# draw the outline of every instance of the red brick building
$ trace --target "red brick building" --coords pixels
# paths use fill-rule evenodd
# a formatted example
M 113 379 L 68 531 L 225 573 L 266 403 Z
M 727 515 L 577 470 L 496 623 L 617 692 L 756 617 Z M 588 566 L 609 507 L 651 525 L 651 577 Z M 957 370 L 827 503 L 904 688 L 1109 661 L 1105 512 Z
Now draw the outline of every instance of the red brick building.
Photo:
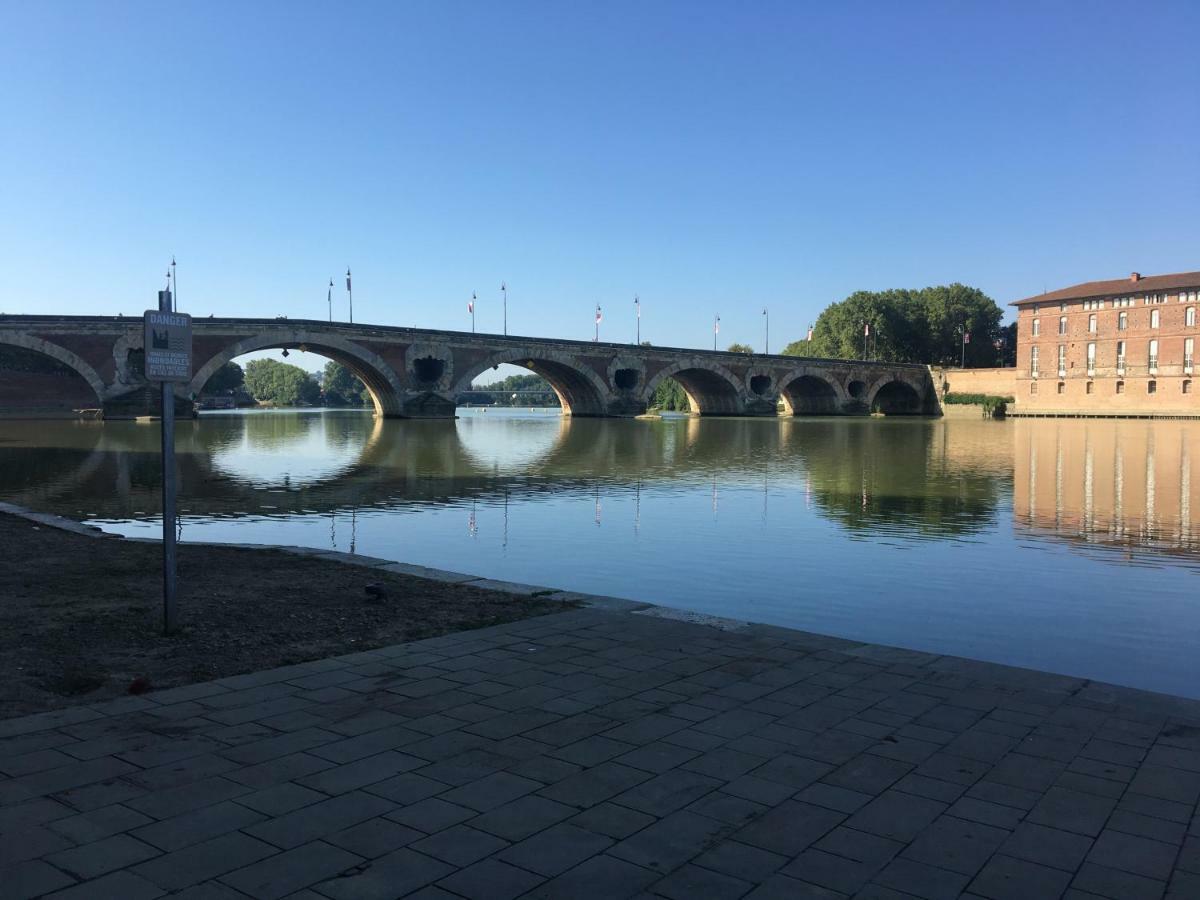
M 1200 415 L 1200 398 L 1193 377 L 1200 328 L 1197 317 L 1200 306 L 1200 271 L 1147 277 L 1134 272 L 1129 278 L 1085 283 L 1017 301 L 1018 356 L 1015 412 L 1019 414 L 1148 415 Z

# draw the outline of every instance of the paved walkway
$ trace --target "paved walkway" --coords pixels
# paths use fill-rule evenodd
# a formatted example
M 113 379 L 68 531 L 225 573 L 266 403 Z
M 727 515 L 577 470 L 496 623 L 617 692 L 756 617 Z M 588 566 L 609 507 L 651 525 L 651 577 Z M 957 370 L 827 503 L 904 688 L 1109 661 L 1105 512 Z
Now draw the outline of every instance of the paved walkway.
M 423 898 L 796 898 L 1200 898 L 1200 704 L 1053 676 L 756 626 L 728 631 L 641 614 L 584 609 L 518 623 L 0 723 L 0 893 L 9 900 L 44 895 L 75 898 Z

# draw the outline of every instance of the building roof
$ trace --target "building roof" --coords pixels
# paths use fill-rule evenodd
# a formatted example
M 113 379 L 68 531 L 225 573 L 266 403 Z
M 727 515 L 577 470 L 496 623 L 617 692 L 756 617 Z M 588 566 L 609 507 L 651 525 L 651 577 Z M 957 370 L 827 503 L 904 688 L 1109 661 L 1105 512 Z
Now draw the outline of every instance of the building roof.
M 1200 287 L 1200 272 L 1185 272 L 1172 274 L 1130 277 L 1111 280 L 1087 282 L 1013 302 L 1009 305 L 1018 306 L 1035 303 L 1054 303 L 1059 301 L 1132 294 L 1136 295 L 1148 292 L 1169 291 L 1175 289 Z

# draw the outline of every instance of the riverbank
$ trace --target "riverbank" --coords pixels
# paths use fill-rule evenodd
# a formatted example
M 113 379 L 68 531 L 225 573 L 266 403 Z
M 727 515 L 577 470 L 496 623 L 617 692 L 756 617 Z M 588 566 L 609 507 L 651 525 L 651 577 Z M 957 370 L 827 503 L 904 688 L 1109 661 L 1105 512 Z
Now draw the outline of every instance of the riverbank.
M 146 689 L 153 691 L 518 620 L 564 609 L 563 600 L 417 577 L 385 561 L 358 557 L 356 565 L 337 560 L 341 555 L 183 543 L 179 547 L 180 632 L 168 638 L 161 635 L 161 550 L 159 544 L 98 535 L 94 529 L 46 516 L 37 521 L 0 511 L 0 541 L 5 559 L 0 578 L 0 718 L 125 696 Z

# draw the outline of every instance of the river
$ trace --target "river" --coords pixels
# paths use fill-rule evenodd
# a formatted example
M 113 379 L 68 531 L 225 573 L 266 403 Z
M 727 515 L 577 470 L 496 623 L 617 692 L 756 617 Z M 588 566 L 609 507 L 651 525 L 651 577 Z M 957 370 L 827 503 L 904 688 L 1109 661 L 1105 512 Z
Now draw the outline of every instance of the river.
M 463 410 L 455 421 L 378 420 L 357 411 L 303 411 L 206 414 L 177 426 L 182 540 L 295 544 L 344 550 L 503 579 L 633 598 L 717 615 L 1069 674 L 1195 697 L 1200 696 L 1200 430 L 1195 421 L 891 419 L 866 418 L 597 420 L 560 418 L 555 411 Z M 77 518 L 126 535 L 155 535 L 160 528 L 158 430 L 154 424 L 0 421 L 0 499 Z

